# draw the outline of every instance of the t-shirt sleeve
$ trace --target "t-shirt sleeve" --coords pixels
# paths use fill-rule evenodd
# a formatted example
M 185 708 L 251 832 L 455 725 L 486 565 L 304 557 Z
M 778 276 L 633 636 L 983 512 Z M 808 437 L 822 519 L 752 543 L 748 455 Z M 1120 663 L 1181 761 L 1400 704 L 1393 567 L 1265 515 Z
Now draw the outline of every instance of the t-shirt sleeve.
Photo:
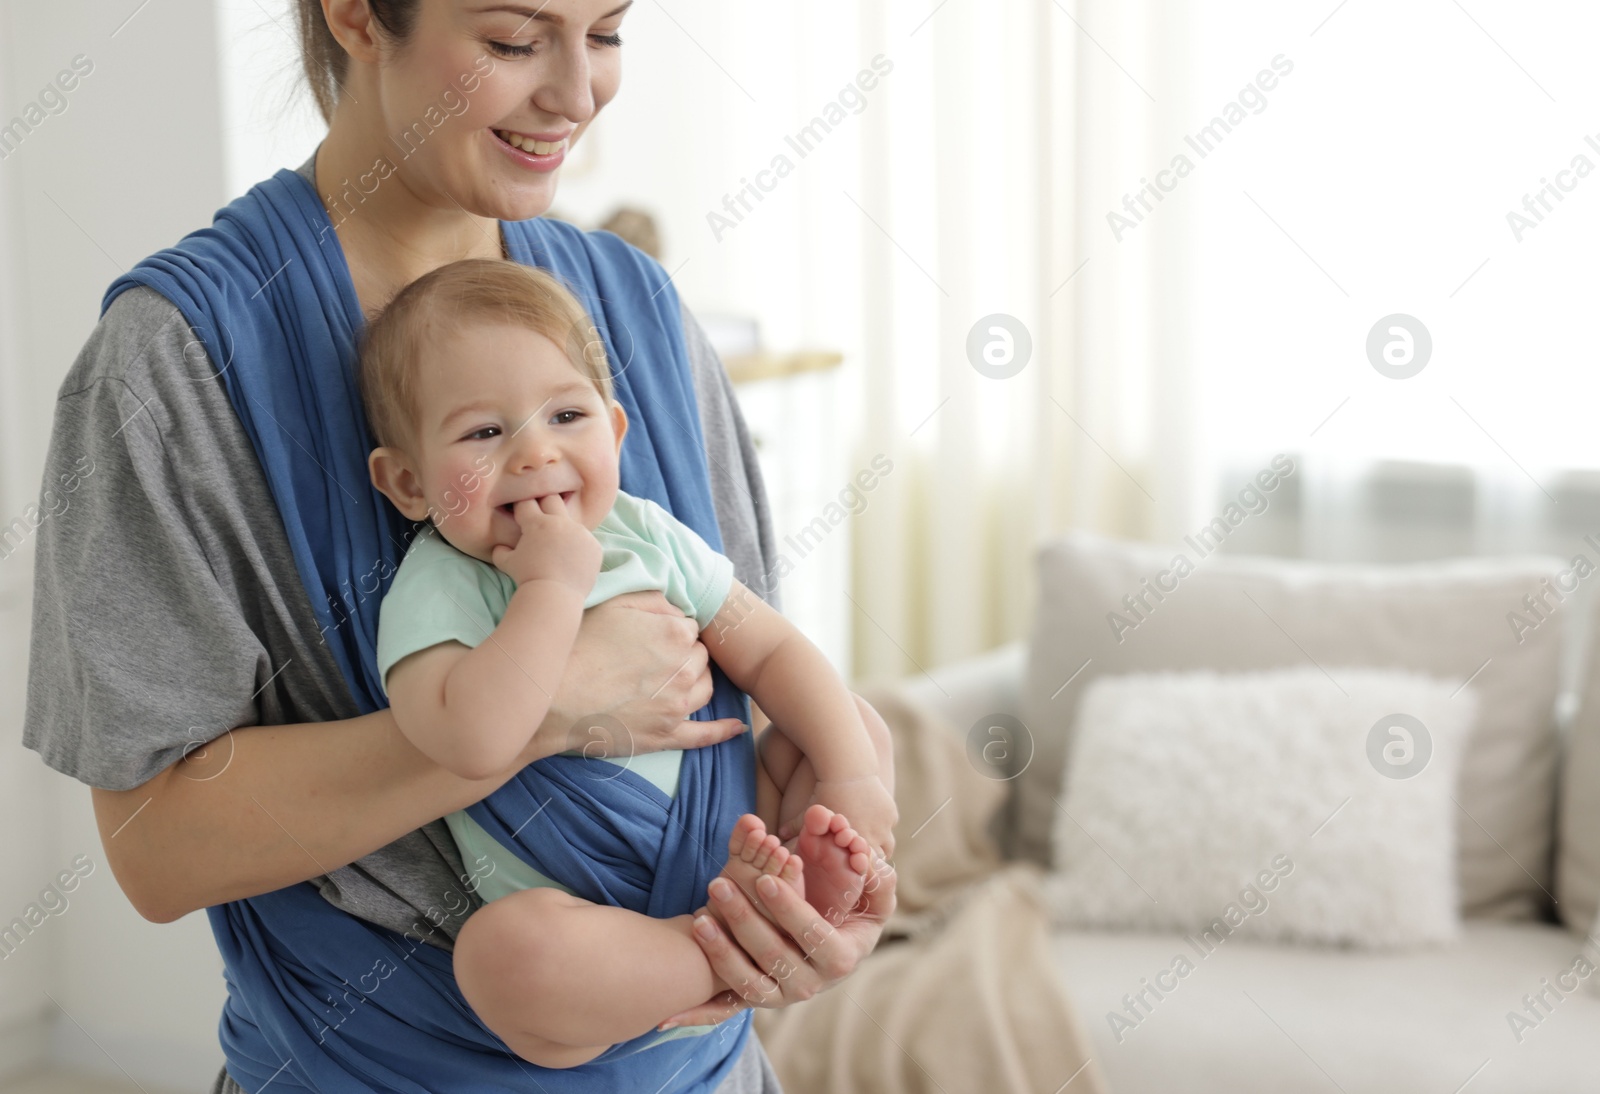
M 389 670 L 406 656 L 445 642 L 458 642 L 470 648 L 482 643 L 494 630 L 515 587 L 511 579 L 494 568 L 455 549 L 434 532 L 423 531 L 406 554 L 381 605 L 376 659 L 380 675 L 386 681 Z
M 640 498 L 641 512 L 648 526 L 650 540 L 671 556 L 684 579 L 686 599 L 694 608 L 693 615 L 701 631 L 709 626 L 731 591 L 734 574 L 733 561 L 713 548 L 696 532 L 652 500 Z
M 185 468 L 182 453 L 167 450 L 164 433 L 181 410 L 125 367 L 127 359 L 144 352 L 175 363 L 179 384 L 198 382 L 183 374 L 183 352 L 193 338 L 178 312 L 139 306 L 126 292 L 100 320 L 63 385 L 55 409 L 40 501 L 7 531 L 31 534 L 35 549 L 30 660 L 23 742 L 52 768 L 95 787 L 121 791 L 139 786 L 201 744 L 235 727 L 258 724 L 256 697 L 276 668 L 220 575 L 199 534 L 194 501 L 216 468 L 197 458 Z M 26 547 L 9 535 L 0 551 Z

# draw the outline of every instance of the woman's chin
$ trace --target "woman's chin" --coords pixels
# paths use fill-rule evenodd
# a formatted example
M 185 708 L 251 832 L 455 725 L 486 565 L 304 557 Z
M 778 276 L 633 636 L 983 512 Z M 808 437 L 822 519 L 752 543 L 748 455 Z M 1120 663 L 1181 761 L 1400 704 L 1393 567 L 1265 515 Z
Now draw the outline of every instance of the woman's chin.
M 552 205 L 556 190 L 555 177 L 549 176 L 535 180 L 506 177 L 490 166 L 484 173 L 465 185 L 446 185 L 440 189 L 445 208 L 461 208 L 476 216 L 505 221 L 527 220 L 543 215 Z

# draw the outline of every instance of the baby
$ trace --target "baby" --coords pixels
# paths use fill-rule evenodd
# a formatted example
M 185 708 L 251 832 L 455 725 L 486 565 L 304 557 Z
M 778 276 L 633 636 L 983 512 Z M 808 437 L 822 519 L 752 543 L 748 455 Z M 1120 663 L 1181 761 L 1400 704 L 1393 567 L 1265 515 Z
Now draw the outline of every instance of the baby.
M 623 592 L 656 588 L 697 623 L 711 658 L 774 719 L 758 742 L 756 813 L 742 816 L 732 832 L 723 874 L 753 898 L 758 877 L 772 874 L 837 924 L 860 899 L 871 856 L 880 853 L 896 820 L 886 731 L 869 706 L 861 708 L 815 645 L 732 576 L 732 563 L 657 504 L 619 490 L 619 455 L 629 420 L 614 394 L 604 347 L 578 300 L 551 273 L 510 262 L 470 259 L 438 268 L 405 288 L 368 327 L 360 345 L 360 384 L 377 443 L 368 461 L 373 482 L 409 520 L 432 522 L 416 536 L 381 607 L 377 662 L 397 725 L 420 751 L 463 778 L 487 778 L 513 764 L 543 720 L 564 672 L 585 608 Z M 490 866 L 479 892 L 488 903 L 462 926 L 453 956 L 458 985 L 483 1022 L 521 1057 L 545 1067 L 574 1067 L 727 989 L 691 935 L 692 916 L 655 919 L 582 899 L 530 867 L 462 812 L 446 818 L 466 861 Z M 612 757 L 674 797 L 681 751 Z

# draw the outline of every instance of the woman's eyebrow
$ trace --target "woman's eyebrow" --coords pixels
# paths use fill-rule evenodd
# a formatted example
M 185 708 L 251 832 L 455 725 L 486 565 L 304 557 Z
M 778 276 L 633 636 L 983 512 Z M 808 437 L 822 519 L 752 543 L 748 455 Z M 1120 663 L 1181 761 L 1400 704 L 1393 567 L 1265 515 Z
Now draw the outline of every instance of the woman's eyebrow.
M 564 17 L 557 13 L 545 13 L 544 8 L 547 4 L 542 5 L 537 9 L 531 9 L 514 5 L 502 4 L 478 9 L 478 14 L 494 11 L 499 11 L 523 16 L 525 19 L 542 21 L 558 27 L 565 25 Z M 632 5 L 633 0 L 628 1 L 601 16 L 600 20 L 611 18 L 624 12 Z

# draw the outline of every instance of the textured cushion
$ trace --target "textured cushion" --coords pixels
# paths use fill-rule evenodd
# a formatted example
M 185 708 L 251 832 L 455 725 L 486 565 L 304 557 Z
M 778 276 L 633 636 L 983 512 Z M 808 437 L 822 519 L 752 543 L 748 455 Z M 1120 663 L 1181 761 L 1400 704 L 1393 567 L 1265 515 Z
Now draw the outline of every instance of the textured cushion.
M 1243 938 L 1384 947 L 1449 942 L 1460 932 L 1455 867 L 1455 775 L 1476 703 L 1472 689 L 1415 673 L 1329 666 L 1336 685 L 1316 667 L 1238 674 L 1204 672 L 1102 676 L 1084 692 L 1055 833 L 1056 872 L 1045 887 L 1059 924 L 1190 931 L 1212 944 L 1239 932 Z M 1405 716 L 1402 733 L 1391 728 L 1397 711 Z
M 1210 956 L 1200 957 L 1179 934 L 1057 931 L 1053 937 L 1056 962 L 1114 1094 L 1452 1094 L 1570 1094 L 1600 1090 L 1600 1002 L 1586 990 L 1600 975 L 1581 976 L 1574 936 L 1562 928 L 1541 924 L 1480 921 L 1466 924 L 1460 944 L 1395 952 L 1355 951 L 1230 941 Z M 1177 989 L 1134 1002 L 1141 1021 L 1132 1029 L 1113 1025 L 1107 1015 L 1125 1015 L 1125 996 L 1173 983 Z M 1542 993 L 1549 1011 L 1537 1025 L 1513 1023 L 1507 1014 L 1524 1014 L 1524 996 Z M 1180 980 L 1169 970 L 1184 953 L 1195 967 Z
M 1506 617 L 1563 565 L 1556 559 L 1465 560 L 1390 567 L 1344 566 L 1200 554 L 1186 542 L 1181 549 L 1191 571 L 1179 578 L 1173 570 L 1175 551 L 1077 534 L 1050 542 L 1038 550 L 1039 598 L 1032 638 L 1023 716 L 1033 750 L 1017 749 L 1017 854 L 1049 865 L 1049 844 L 1074 712 L 1084 689 L 1102 674 L 1141 671 L 1237 671 L 1360 664 L 1405 669 L 1471 685 L 1479 699 L 1478 720 L 1463 755 L 1457 798 L 1459 877 L 1463 914 L 1509 918 L 1535 917 L 1547 906 L 1553 841 L 1557 747 L 1553 717 L 1561 642 L 1558 620 L 1514 632 Z
M 1562 920 L 1575 931 L 1588 931 L 1594 923 L 1600 903 L 1600 626 L 1600 606 L 1597 606 L 1589 631 L 1590 654 L 1579 708 L 1570 726 L 1562 775 L 1562 799 L 1558 839 L 1558 857 L 1556 897 Z

